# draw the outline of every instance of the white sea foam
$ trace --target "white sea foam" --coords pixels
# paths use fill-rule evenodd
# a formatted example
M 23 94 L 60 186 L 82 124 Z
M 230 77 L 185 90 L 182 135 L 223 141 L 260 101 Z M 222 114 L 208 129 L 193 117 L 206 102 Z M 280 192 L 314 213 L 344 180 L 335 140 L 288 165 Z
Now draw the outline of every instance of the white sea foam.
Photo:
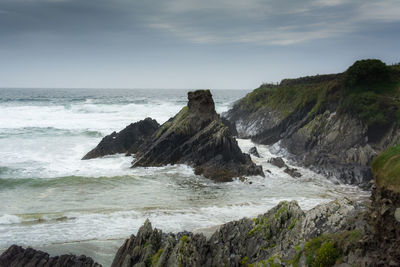
M 307 169 L 297 167 L 303 176 L 296 179 L 291 177 L 282 170 L 268 163 L 268 158 L 285 153 L 275 147 L 256 145 L 262 158 L 251 158 L 264 167 L 266 177 L 254 176 L 243 182 L 237 180 L 222 184 L 195 175 L 192 168 L 185 165 L 130 169 L 132 158 L 118 155 L 83 161 L 82 157 L 99 142 L 104 135 L 120 130 L 130 123 L 150 116 L 161 123 L 178 112 L 187 100 L 179 94 L 166 97 L 162 91 L 150 97 L 143 93 L 135 97 L 131 91 L 110 98 L 105 90 L 101 96 L 84 92 L 72 99 L 67 92 L 59 92 L 71 98 L 52 98 L 53 92 L 46 92 L 47 102 L 23 101 L 17 100 L 0 105 L 0 212 L 0 250 L 14 243 L 33 245 L 97 239 L 124 238 L 135 233 L 147 217 L 157 228 L 174 232 L 213 226 L 244 217 L 252 217 L 264 212 L 283 200 L 297 200 L 302 208 L 309 209 L 318 204 L 345 196 L 350 197 L 364 194 L 359 189 L 349 186 L 336 185 L 319 175 Z M 235 99 L 229 94 L 224 93 L 215 98 L 218 112 L 225 111 Z M 251 141 L 238 139 L 238 143 L 245 153 L 254 145 Z
M 14 224 L 22 222 L 21 221 L 21 220 L 18 216 L 6 214 L 2 215 L 0 215 L 0 225 L 10 224 Z

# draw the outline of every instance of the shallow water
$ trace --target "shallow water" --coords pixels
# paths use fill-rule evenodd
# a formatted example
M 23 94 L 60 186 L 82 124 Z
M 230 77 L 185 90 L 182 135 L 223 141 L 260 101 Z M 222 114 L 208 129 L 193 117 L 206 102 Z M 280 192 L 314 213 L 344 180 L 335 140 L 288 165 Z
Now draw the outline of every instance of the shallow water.
M 88 244 L 85 251 L 107 265 L 109 260 L 93 251 L 98 244 L 108 244 L 108 240 L 120 240 L 135 232 L 148 217 L 154 226 L 165 231 L 191 230 L 217 225 L 246 216 L 251 217 L 264 212 L 282 200 L 297 200 L 302 208 L 309 209 L 318 204 L 340 197 L 357 198 L 368 194 L 354 187 L 338 185 L 307 169 L 299 168 L 303 176 L 296 179 L 289 176 L 280 169 L 267 162 L 277 147 L 257 146 L 262 159 L 252 158 L 272 173 L 265 172 L 266 177 L 249 177 L 246 182 L 237 181 L 221 184 L 195 175 L 190 167 L 183 165 L 168 166 L 157 168 L 143 168 L 129 169 L 132 158 L 119 155 L 85 161 L 80 160 L 84 154 L 96 145 L 104 135 L 120 130 L 131 123 L 149 116 L 162 123 L 179 111 L 186 103 L 186 90 L 96 90 L 0 89 L 0 250 L 14 243 L 49 248 L 58 253 L 57 245 L 76 253 L 72 244 Z M 217 112 L 226 111 L 234 101 L 245 95 L 247 91 L 229 90 L 213 91 Z M 240 146 L 245 153 L 253 144 L 248 140 L 238 140 Z

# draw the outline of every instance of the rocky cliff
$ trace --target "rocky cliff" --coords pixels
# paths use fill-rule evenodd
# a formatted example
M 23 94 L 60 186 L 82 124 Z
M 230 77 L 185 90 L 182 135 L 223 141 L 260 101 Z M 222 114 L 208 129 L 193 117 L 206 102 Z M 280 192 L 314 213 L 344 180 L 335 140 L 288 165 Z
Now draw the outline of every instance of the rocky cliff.
M 237 102 L 227 113 L 223 114 L 231 123 L 236 125 L 239 137 L 250 138 L 254 141 L 263 144 L 273 144 L 277 142 L 290 153 L 293 159 L 299 163 L 349 184 L 368 185 L 372 177 L 369 166 L 375 156 L 386 148 L 400 142 L 400 132 L 399 128 L 400 116 L 400 66 L 387 66 L 378 60 L 365 60 L 357 62 L 344 73 L 284 80 L 278 85 L 263 85 Z
M 264 175 L 261 166 L 256 166 L 251 160 L 250 155 L 242 153 L 235 139 L 232 135 L 229 129 L 221 120 L 215 109 L 214 102 L 211 94 L 209 90 L 200 90 L 188 93 L 188 104 L 178 114 L 162 125 L 152 136 L 147 145 L 140 147 L 136 155 L 132 167 L 145 166 L 161 166 L 169 164 L 176 164 L 183 163 L 194 167 L 196 174 L 200 174 L 217 181 L 231 181 L 233 177 L 238 177 L 246 175 Z

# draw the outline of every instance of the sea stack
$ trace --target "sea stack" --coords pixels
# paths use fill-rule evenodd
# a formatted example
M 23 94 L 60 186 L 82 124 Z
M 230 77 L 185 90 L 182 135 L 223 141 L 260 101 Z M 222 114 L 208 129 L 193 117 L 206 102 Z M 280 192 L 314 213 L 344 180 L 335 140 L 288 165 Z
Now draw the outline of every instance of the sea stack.
M 259 175 L 264 176 L 261 166 L 255 165 L 248 154 L 242 153 L 235 139 L 232 135 L 229 129 L 221 120 L 220 116 L 216 113 L 213 99 L 210 90 L 198 90 L 193 92 L 188 92 L 188 104 L 178 113 L 172 118 L 163 124 L 153 135 L 150 141 L 146 145 L 139 148 L 134 161 L 132 167 L 147 166 L 161 166 L 169 164 L 187 164 L 195 168 L 195 174 L 201 174 L 208 178 L 221 182 L 230 181 L 235 177 L 239 177 L 247 175 Z

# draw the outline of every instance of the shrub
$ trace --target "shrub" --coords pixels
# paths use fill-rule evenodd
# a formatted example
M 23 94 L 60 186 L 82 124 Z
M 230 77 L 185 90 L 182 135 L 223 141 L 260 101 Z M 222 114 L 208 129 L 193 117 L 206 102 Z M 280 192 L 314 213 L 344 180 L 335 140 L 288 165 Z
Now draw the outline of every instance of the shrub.
M 365 60 L 360 60 L 355 62 L 352 66 L 347 69 L 345 76 L 345 83 L 347 88 L 351 88 L 358 85 L 366 85 L 375 84 L 387 80 L 389 77 L 389 69 L 386 64 L 379 60 L 375 59 L 369 59 Z

